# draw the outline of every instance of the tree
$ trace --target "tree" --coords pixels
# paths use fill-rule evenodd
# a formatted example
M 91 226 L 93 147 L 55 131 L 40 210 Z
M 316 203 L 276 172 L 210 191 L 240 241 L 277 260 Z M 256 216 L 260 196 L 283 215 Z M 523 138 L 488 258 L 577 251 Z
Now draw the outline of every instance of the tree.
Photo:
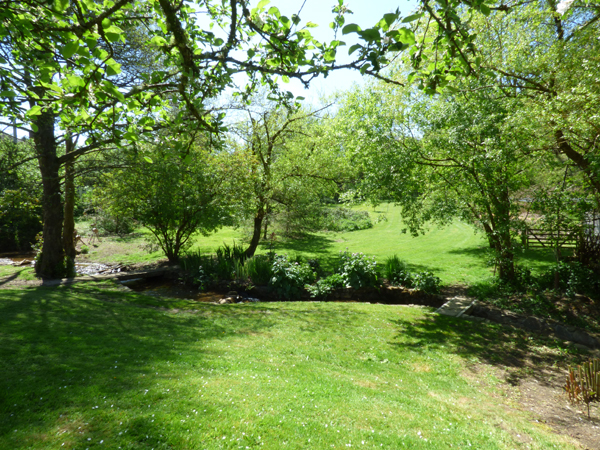
M 170 262 L 177 262 L 181 253 L 191 245 L 190 237 L 199 232 L 205 235 L 222 225 L 231 222 L 230 217 L 237 203 L 234 199 L 236 180 L 240 175 L 240 164 L 232 158 L 222 159 L 228 155 L 211 155 L 210 142 L 203 136 L 195 139 L 192 144 L 187 144 L 182 158 L 182 142 L 172 134 L 168 135 L 162 134 L 149 143 L 139 143 L 128 150 L 129 156 L 126 168 L 111 171 L 104 177 L 99 196 L 105 209 L 116 215 L 131 216 L 149 229 Z
M 44 230 L 43 249 L 35 271 L 41 276 L 62 276 L 65 269 L 64 248 L 62 240 L 63 210 L 59 173 L 62 167 L 89 152 L 97 150 L 108 144 L 126 145 L 137 140 L 140 132 L 151 130 L 165 121 L 193 120 L 194 126 L 213 131 L 220 131 L 222 116 L 211 108 L 210 101 L 229 88 L 248 96 L 258 82 L 267 84 L 277 92 L 276 77 L 300 79 L 307 84 L 317 75 L 341 68 L 349 68 L 377 76 L 380 70 L 388 64 L 387 50 L 401 50 L 414 44 L 410 31 L 385 35 L 400 14 L 387 14 L 383 21 L 363 31 L 354 26 L 346 29 L 344 14 L 348 12 L 341 1 L 334 9 L 333 31 L 357 32 L 364 43 L 357 58 L 351 64 L 335 65 L 335 55 L 344 42 L 335 39 L 330 43 L 317 42 L 310 33 L 310 23 L 301 28 L 299 15 L 283 16 L 277 8 L 266 9 L 267 1 L 263 0 L 252 10 L 246 0 L 215 1 L 203 0 L 197 4 L 206 11 L 208 21 L 221 29 L 218 33 L 198 25 L 194 5 L 168 0 L 110 0 L 102 3 L 89 0 L 57 0 L 51 3 L 33 0 L 0 4 L 0 106 L 0 116 L 16 121 L 18 126 L 32 135 L 43 181 Z M 161 68 L 141 75 L 141 82 L 135 77 L 120 77 L 121 65 L 115 58 L 115 48 L 129 39 L 124 30 L 131 27 L 142 25 L 146 28 L 150 43 L 162 52 Z M 69 134 L 86 136 L 86 142 L 69 153 L 59 154 Z M 185 105 L 185 113 L 174 116 L 167 114 L 173 101 Z M 234 78 L 242 72 L 250 80 L 239 89 Z
M 335 164 L 336 156 L 320 146 L 317 128 L 314 123 L 318 114 L 321 110 L 306 112 L 298 108 L 289 109 L 282 105 L 264 98 L 243 109 L 248 119 L 232 128 L 240 141 L 234 142 L 238 152 L 248 155 L 251 185 L 244 190 L 250 197 L 246 213 L 252 218 L 252 237 L 245 254 L 250 257 L 254 255 L 262 236 L 266 235 L 266 220 L 268 215 L 274 215 L 278 209 L 297 210 L 313 203 L 322 195 L 336 190 L 336 180 L 339 174 L 334 172 L 341 166 Z
M 457 217 L 474 224 L 482 229 L 496 252 L 500 279 L 510 282 L 515 278 L 513 236 L 521 227 L 519 201 L 523 192 L 531 186 L 535 167 L 540 164 L 540 157 L 526 129 L 512 119 L 510 110 L 520 107 L 516 101 L 499 99 L 492 94 L 474 89 L 468 94 L 455 95 L 445 94 L 430 98 L 414 92 L 395 92 L 395 98 L 386 86 L 375 86 L 363 92 L 355 92 L 347 96 L 337 121 L 347 139 L 343 143 L 364 172 L 362 187 L 367 196 L 377 201 L 382 195 L 399 203 L 407 226 L 413 234 L 417 234 L 428 220 L 444 224 Z

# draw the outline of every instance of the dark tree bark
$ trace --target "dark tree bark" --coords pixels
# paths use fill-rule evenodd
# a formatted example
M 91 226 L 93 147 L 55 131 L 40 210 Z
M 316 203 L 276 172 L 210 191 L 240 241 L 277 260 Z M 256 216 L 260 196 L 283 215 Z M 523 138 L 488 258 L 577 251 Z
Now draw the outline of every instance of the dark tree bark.
M 59 172 L 60 164 L 57 155 L 56 142 L 54 132 L 54 114 L 50 111 L 43 111 L 37 118 L 36 123 L 38 130 L 33 135 L 42 179 L 43 189 L 42 201 L 43 205 L 43 242 L 42 251 L 35 268 L 37 275 L 46 278 L 60 278 L 66 275 L 62 237 L 63 221 L 63 210 Z
M 250 259 L 255 253 L 257 248 L 260 241 L 261 233 L 262 229 L 262 225 L 265 215 L 265 208 L 262 204 L 258 209 L 257 213 L 254 218 L 253 234 L 249 246 L 245 252 L 246 256 Z

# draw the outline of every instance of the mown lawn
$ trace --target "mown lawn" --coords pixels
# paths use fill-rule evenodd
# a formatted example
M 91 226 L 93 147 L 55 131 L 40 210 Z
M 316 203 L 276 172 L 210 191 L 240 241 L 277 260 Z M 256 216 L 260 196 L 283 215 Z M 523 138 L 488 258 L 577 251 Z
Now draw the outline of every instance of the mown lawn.
M 108 284 L 0 291 L 0 449 L 256 449 L 397 448 L 426 449 L 470 448 L 489 449 L 572 449 L 571 442 L 512 406 L 496 378 L 494 364 L 519 366 L 529 352 L 560 356 L 560 352 L 515 331 L 434 315 L 430 309 L 351 303 L 265 303 L 219 306 L 180 300 L 164 300 L 124 291 Z
M 493 267 L 489 264 L 490 256 L 487 240 L 482 233 L 476 233 L 473 227 L 460 221 L 445 227 L 432 226 L 424 235 L 416 237 L 402 233 L 403 226 L 399 208 L 385 203 L 375 209 L 362 206 L 356 208 L 368 210 L 374 223 L 372 229 L 340 233 L 314 233 L 299 239 L 284 239 L 277 236 L 272 246 L 277 252 L 303 256 L 307 258 L 319 258 L 325 268 L 332 269 L 341 251 L 361 252 L 375 257 L 382 265 L 385 259 L 396 254 L 414 270 L 430 270 L 440 277 L 444 284 L 458 284 L 471 285 L 488 281 L 493 275 Z M 149 253 L 143 249 L 145 230 L 135 236 L 122 238 L 106 238 L 96 247 L 91 247 L 90 259 L 94 261 L 131 263 L 156 260 L 164 257 L 160 251 Z M 197 236 L 192 249 L 212 254 L 222 244 L 244 243 L 248 240 L 240 229 L 226 227 L 209 236 Z M 519 264 L 532 268 L 536 273 L 552 264 L 552 256 L 548 251 L 532 250 L 517 254 Z M 259 254 L 269 250 L 270 244 L 266 243 L 259 246 Z M 85 223 L 80 227 L 85 230 Z

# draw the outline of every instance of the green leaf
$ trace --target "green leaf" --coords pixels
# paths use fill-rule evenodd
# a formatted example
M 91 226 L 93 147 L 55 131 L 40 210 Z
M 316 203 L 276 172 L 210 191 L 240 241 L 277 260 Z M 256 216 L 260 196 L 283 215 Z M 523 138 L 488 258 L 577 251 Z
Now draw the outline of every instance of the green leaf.
M 342 34 L 347 34 L 361 31 L 361 27 L 356 24 L 347 24 L 342 30 Z
M 349 48 L 349 50 L 348 54 L 350 55 L 355 51 L 360 48 L 362 48 L 362 45 L 358 44 L 355 44 Z
M 115 42 L 120 39 L 123 32 L 121 29 L 113 25 L 110 26 L 110 27 L 104 30 L 105 35 L 108 41 L 111 42 Z
M 121 65 L 111 58 L 107 61 L 106 72 L 108 76 L 112 76 L 117 75 L 122 72 L 121 71 Z
M 318 27 L 318 24 L 314 23 L 309 21 L 306 25 L 306 27 L 310 28 L 314 28 Z
M 64 58 L 67 59 L 71 58 L 77 51 L 79 48 L 79 43 L 75 41 L 76 42 L 71 42 L 66 44 L 61 50 L 61 53 Z
M 81 87 L 85 86 L 85 84 L 84 80 L 80 77 L 76 75 L 68 75 L 66 78 L 69 84 L 73 87 Z
M 372 42 L 380 39 L 381 37 L 378 29 L 374 28 L 372 28 L 362 31 L 357 32 L 362 38 L 368 42 Z
M 150 157 L 146 156 L 143 157 L 145 161 L 151 164 L 153 163 L 153 161 Z
M 282 77 L 282 81 L 285 83 L 289 83 L 290 82 L 290 78 L 286 75 L 283 75 Z
M 402 23 L 409 23 L 422 17 L 423 17 L 424 14 L 422 13 L 418 13 L 416 14 L 410 15 L 406 17 L 402 20 Z
M 31 128 L 34 133 L 37 133 L 38 132 L 38 128 L 36 124 L 32 123 L 31 124 Z
M 336 51 L 334 50 L 329 50 L 324 53 L 324 59 L 326 62 L 330 62 L 335 61 L 336 53 Z
M 480 5 L 480 10 L 485 16 L 489 16 L 491 12 L 491 10 L 487 5 L 483 4 Z
M 280 16 L 280 12 L 278 8 L 273 6 L 269 9 L 268 13 L 277 17 L 278 19 Z
M 270 0 L 262 0 L 258 3 L 257 8 L 257 9 L 261 9 L 263 8 L 270 3 Z
M 415 36 L 413 31 L 407 28 L 401 28 L 399 29 L 398 30 L 399 34 L 398 35 L 398 40 L 406 44 L 411 45 L 415 44 L 416 40 L 415 41 Z
M 54 10 L 59 13 L 62 13 L 66 11 L 66 10 L 69 6 L 69 0 L 54 0 Z
M 42 107 L 38 105 L 35 105 L 29 109 L 26 114 L 26 116 L 31 117 L 37 116 L 41 114 L 42 108 Z
M 398 18 L 398 14 L 392 13 L 387 13 L 389 14 L 384 14 L 383 18 L 388 25 L 392 25 Z

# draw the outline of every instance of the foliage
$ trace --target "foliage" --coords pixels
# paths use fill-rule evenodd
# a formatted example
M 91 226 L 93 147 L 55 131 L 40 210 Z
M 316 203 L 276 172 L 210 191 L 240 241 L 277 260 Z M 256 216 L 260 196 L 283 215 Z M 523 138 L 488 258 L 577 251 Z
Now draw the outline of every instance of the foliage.
M 385 274 L 388 281 L 391 285 L 398 286 L 402 286 L 408 288 L 414 288 L 420 291 L 431 294 L 435 294 L 440 292 L 441 279 L 429 271 L 424 271 L 412 273 L 408 268 L 407 264 L 399 259 L 397 255 L 394 255 L 386 259 L 384 267 Z
M 89 247 L 86 245 L 82 245 L 80 249 L 81 254 L 83 254 L 85 255 L 89 253 Z
M 225 243 L 223 245 L 216 249 L 216 255 L 217 259 L 221 260 L 232 261 L 238 261 L 243 263 L 247 258 L 245 254 L 245 250 L 242 245 L 234 241 L 232 247 Z
M 369 257 L 361 253 L 350 253 L 346 250 L 340 253 L 339 265 L 336 272 L 341 275 L 343 281 L 346 286 L 356 289 L 367 287 L 374 287 L 378 286 L 378 282 L 379 274 L 376 261 L 374 257 Z
M 179 258 L 179 254 L 191 245 L 190 237 L 196 233 L 207 234 L 227 222 L 229 213 L 236 205 L 233 196 L 232 182 L 237 166 L 233 163 L 228 167 L 221 159 L 209 157 L 205 141 L 199 140 L 187 150 L 185 158 L 180 155 L 179 150 L 181 143 L 169 136 L 162 136 L 162 143 L 145 144 L 131 150 L 129 167 L 125 170 L 119 170 L 107 175 L 99 194 L 107 214 L 114 217 L 133 217 L 148 228 L 170 261 L 175 262 Z
M 593 401 L 600 401 L 600 359 L 595 359 L 579 365 L 576 369 L 571 366 L 569 368 L 569 372 L 567 376 L 566 384 L 564 388 L 571 403 L 583 402 L 587 405 L 588 419 L 590 416 L 590 403 Z
M 583 265 L 577 261 L 573 261 L 569 262 L 561 261 L 554 267 L 544 272 L 533 280 L 537 289 L 554 289 L 555 276 L 558 271 L 559 286 L 559 290 L 569 296 L 574 296 L 577 294 L 587 295 L 593 298 L 600 298 L 600 277 L 590 268 Z
M 310 284 L 305 285 L 305 288 L 312 298 L 315 298 L 325 300 L 332 293 L 336 290 L 345 288 L 346 286 L 344 279 L 341 274 L 333 274 L 327 277 L 317 280 L 315 284 L 310 285 Z
M 391 285 L 400 285 L 408 288 L 412 287 L 413 280 L 407 265 L 404 261 L 400 260 L 397 255 L 393 255 L 385 260 L 384 269 L 385 277 Z
M 330 231 L 343 232 L 348 231 L 365 230 L 373 227 L 373 224 L 367 211 L 354 210 L 340 207 L 341 208 L 326 208 L 321 211 L 322 219 L 321 229 Z
M 269 284 L 280 298 L 288 300 L 296 298 L 300 295 L 305 285 L 313 282 L 315 278 L 315 274 L 309 265 L 305 263 L 291 262 L 286 255 L 275 255 L 272 267 L 272 277 Z
M 42 229 L 41 205 L 37 198 L 32 198 L 30 194 L 23 190 L 12 190 L 6 189 L 0 191 L 0 252 L 18 251 L 29 250 L 37 235 Z
M 95 215 L 95 224 L 101 234 L 106 235 L 117 235 L 121 236 L 129 234 L 135 230 L 136 224 L 134 219 L 126 212 L 116 211 L 112 213 L 101 207 L 97 207 Z
M 273 261 L 268 256 L 262 255 L 256 255 L 251 258 L 247 259 L 245 263 L 246 265 L 248 276 L 254 285 L 263 286 L 268 285 L 273 275 Z
M 435 276 L 432 272 L 426 271 L 416 272 L 412 277 L 412 281 L 414 288 L 420 291 L 431 294 L 436 294 L 440 292 L 440 287 L 441 281 L 439 277 Z

